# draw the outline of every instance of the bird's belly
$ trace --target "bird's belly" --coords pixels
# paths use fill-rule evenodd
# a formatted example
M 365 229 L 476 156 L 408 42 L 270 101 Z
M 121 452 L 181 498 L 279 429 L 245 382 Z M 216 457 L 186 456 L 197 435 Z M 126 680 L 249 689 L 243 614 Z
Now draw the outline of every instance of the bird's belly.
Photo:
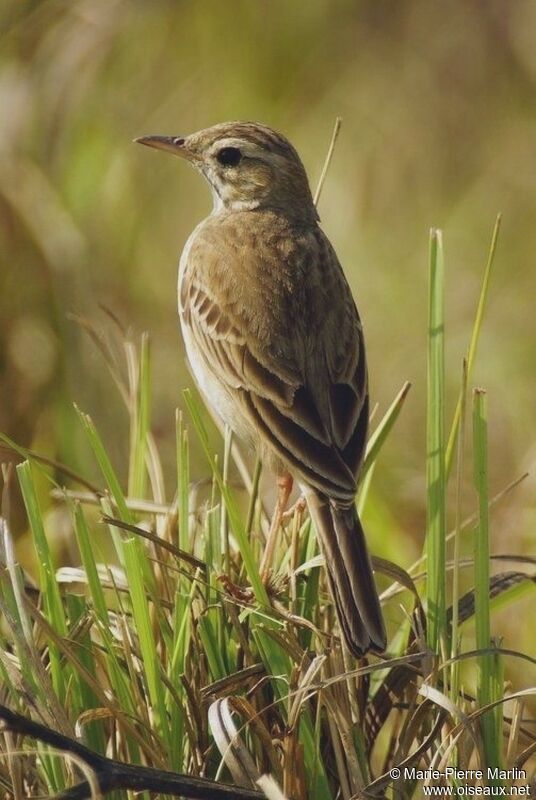
M 213 370 L 207 368 L 202 357 L 199 353 L 194 339 L 188 326 L 181 321 L 182 334 L 189 364 L 197 384 L 212 413 L 232 429 L 235 434 L 255 448 L 258 446 L 257 437 L 255 429 L 247 423 L 243 412 L 235 395 L 231 393 L 225 384 Z

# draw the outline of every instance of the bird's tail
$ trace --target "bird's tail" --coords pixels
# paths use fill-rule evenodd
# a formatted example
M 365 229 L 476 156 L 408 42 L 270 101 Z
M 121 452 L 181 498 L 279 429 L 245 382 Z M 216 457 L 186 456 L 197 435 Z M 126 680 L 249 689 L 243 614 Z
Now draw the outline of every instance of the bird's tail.
M 356 658 L 371 650 L 380 652 L 386 649 L 386 635 L 378 596 L 364 534 L 357 512 L 353 504 L 348 508 L 342 508 L 326 497 L 316 493 L 307 492 L 307 500 L 310 512 L 319 536 L 325 559 L 329 585 L 334 600 L 341 629 L 348 648 Z

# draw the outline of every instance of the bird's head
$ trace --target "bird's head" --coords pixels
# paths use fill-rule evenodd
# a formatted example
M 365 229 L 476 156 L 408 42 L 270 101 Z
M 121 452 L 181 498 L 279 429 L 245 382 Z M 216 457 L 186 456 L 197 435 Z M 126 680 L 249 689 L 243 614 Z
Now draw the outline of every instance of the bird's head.
M 304 167 L 295 149 L 285 137 L 268 127 L 252 122 L 229 122 L 216 125 L 186 136 L 144 136 L 134 140 L 139 143 L 175 154 L 187 160 L 203 174 L 212 188 L 215 210 L 249 210 L 261 208 L 273 208 L 299 220 L 310 222 L 318 219 Z

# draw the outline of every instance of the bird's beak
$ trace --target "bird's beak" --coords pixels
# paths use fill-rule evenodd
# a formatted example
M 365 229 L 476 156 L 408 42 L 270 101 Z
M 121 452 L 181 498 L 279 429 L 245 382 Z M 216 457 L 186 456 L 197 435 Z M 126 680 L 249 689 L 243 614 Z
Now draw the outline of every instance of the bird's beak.
M 190 160 L 192 159 L 192 153 L 185 144 L 185 138 L 177 136 L 150 135 L 134 139 L 134 143 L 139 143 L 153 148 L 167 151 Z

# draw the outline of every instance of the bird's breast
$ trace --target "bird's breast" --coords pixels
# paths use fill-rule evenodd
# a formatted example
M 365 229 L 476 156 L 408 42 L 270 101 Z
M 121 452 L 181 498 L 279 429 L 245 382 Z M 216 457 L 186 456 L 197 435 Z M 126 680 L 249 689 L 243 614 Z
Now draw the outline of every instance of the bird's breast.
M 188 303 L 188 283 L 191 279 L 193 266 L 190 260 L 191 249 L 198 231 L 199 225 L 191 235 L 187 241 L 180 259 L 178 283 L 178 307 L 181 330 L 186 352 L 187 361 L 196 383 L 208 406 L 213 415 L 225 425 L 229 426 L 237 436 L 249 443 L 253 448 L 257 446 L 257 433 L 247 422 L 240 406 L 239 398 L 236 392 L 231 390 L 221 375 L 208 365 L 202 348 L 196 338 L 190 320 L 190 311 Z

